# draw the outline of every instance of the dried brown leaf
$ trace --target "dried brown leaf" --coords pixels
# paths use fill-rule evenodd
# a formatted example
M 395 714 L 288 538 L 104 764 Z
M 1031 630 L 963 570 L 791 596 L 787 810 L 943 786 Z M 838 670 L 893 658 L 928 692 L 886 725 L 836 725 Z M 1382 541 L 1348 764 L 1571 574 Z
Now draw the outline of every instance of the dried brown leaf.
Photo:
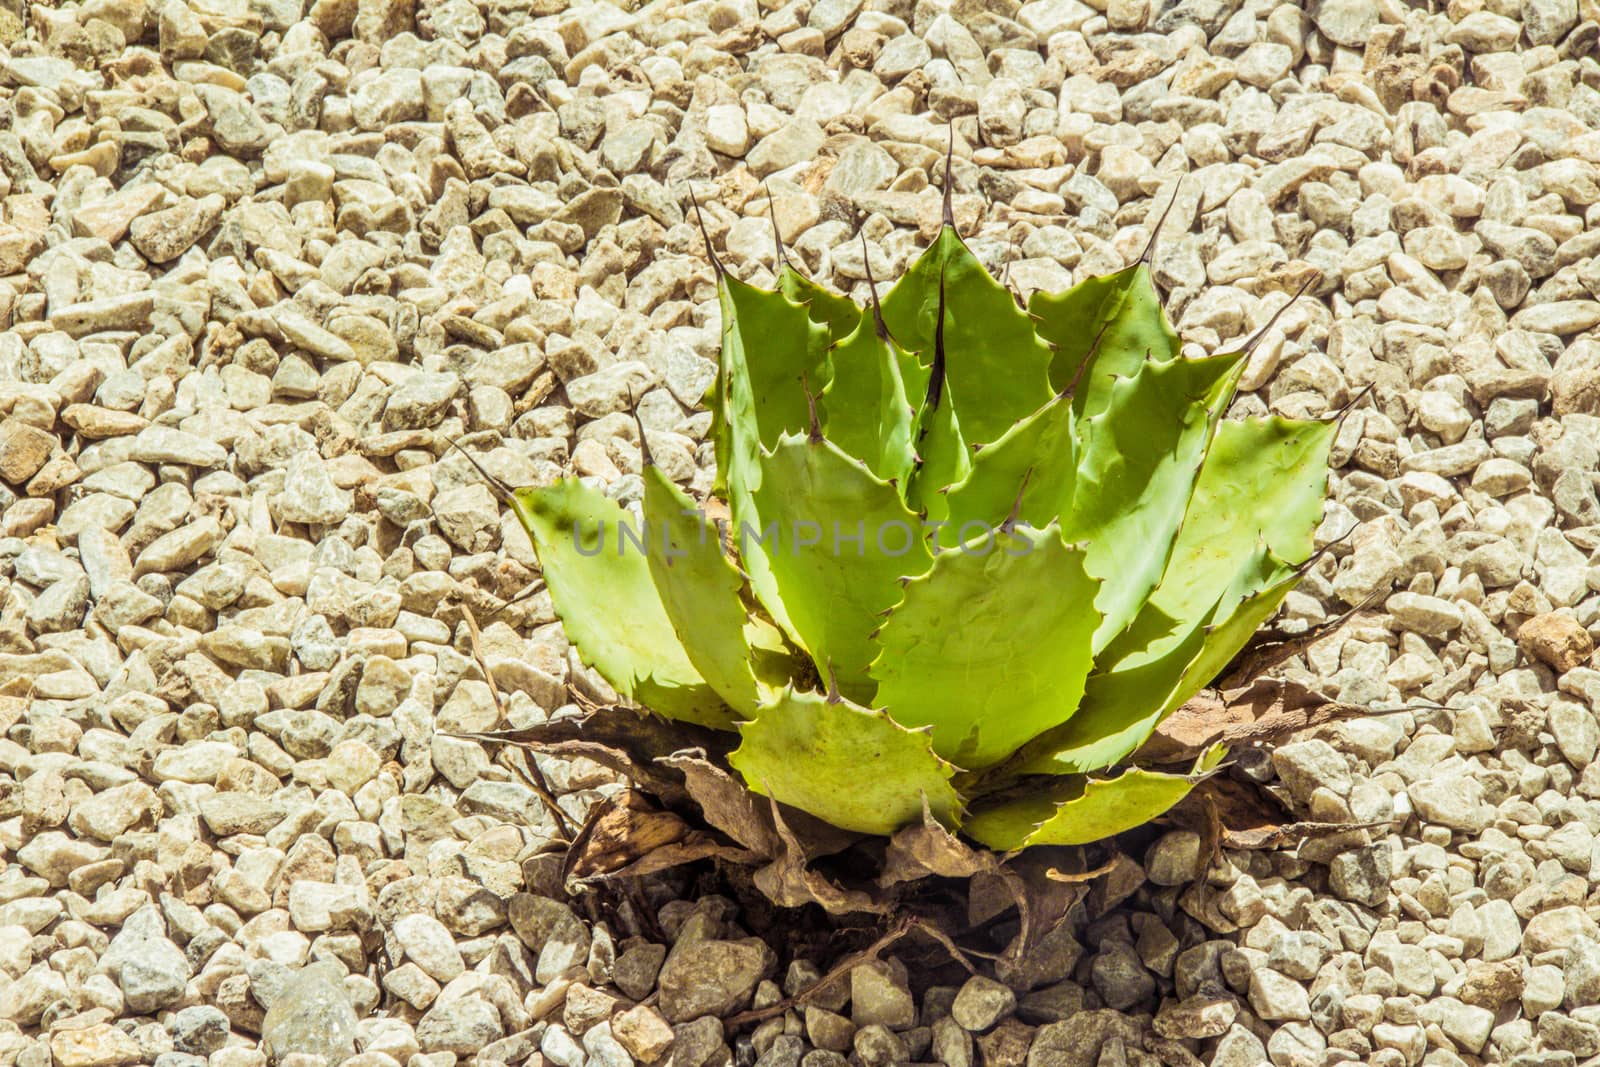
M 665 845 L 646 854 L 624 867 L 603 874 L 591 875 L 580 880 L 595 881 L 607 881 L 641 877 L 705 859 L 716 859 L 744 866 L 753 866 L 761 861 L 753 853 L 723 844 L 710 835 L 698 832 L 692 832 L 682 840 Z
M 659 808 L 639 792 L 630 790 L 615 798 L 597 803 L 567 853 L 562 880 L 590 881 L 643 875 L 713 856 L 747 864 L 755 859 L 749 853 L 722 844 L 708 834 L 694 830 L 678 815 Z
M 698 753 L 679 753 L 661 758 L 659 762 L 681 773 L 689 795 L 698 806 L 709 824 L 739 844 L 763 857 L 773 856 L 779 846 L 778 836 L 772 820 L 771 809 L 729 772 L 711 763 Z
M 626 867 L 654 850 L 679 841 L 689 833 L 689 827 L 682 819 L 653 805 L 641 794 L 631 790 L 596 803 L 568 851 L 564 866 L 564 876 L 582 879 L 604 874 Z
M 753 880 L 758 889 L 777 905 L 784 907 L 797 907 L 814 902 L 831 914 L 840 915 L 864 912 L 882 914 L 889 910 L 888 905 L 864 890 L 843 888 L 809 865 L 807 853 L 789 828 L 777 803 L 771 802 L 771 814 L 779 845 L 771 863 L 754 873 Z
M 924 798 L 923 819 L 920 824 L 904 828 L 891 836 L 886 852 L 883 870 L 878 879 L 878 885 L 885 888 L 930 876 L 963 879 L 969 879 L 982 872 L 993 872 L 999 869 L 1000 859 L 995 853 L 972 849 L 934 819 Z
M 728 735 L 692 724 L 665 719 L 624 707 L 606 707 L 586 715 L 562 717 L 526 728 L 496 732 L 455 735 L 489 744 L 513 744 L 565 758 L 585 757 L 622 775 L 672 807 L 690 799 L 678 774 L 658 764 L 662 758 L 684 750 L 699 749 L 721 759 L 729 749 Z
M 1163 721 L 1134 758 L 1141 763 L 1166 764 L 1189 763 L 1218 743 L 1231 747 L 1265 742 L 1315 726 L 1373 712 L 1369 707 L 1330 701 L 1295 683 L 1279 680 L 1263 680 L 1244 689 L 1226 692 L 1203 690 Z

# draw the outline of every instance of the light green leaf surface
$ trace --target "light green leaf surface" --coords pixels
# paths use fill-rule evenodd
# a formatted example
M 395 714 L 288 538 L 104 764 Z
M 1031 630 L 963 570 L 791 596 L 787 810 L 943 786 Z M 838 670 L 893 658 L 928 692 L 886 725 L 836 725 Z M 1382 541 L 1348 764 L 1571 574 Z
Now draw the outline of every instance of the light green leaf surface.
M 1052 751 L 1028 765 L 1031 772 L 1048 773 L 1089 770 L 1116 762 L 1141 745 L 1159 723 L 1213 679 L 1278 607 L 1298 579 L 1289 562 L 1300 563 L 1311 555 L 1313 532 L 1321 519 L 1329 450 L 1335 423 L 1272 418 L 1221 422 L 1203 466 L 1164 577 L 1132 625 L 1107 648 L 1089 682 L 1081 713 L 1044 746 Z
M 763 553 L 743 554 L 742 530 L 762 528 L 753 498 L 762 478 L 762 445 L 776 442 L 785 432 L 806 432 L 811 422 L 807 391 L 823 389 L 827 362 L 827 327 L 810 320 L 807 308 L 778 293 L 756 289 L 724 274 L 718 282 L 724 330 L 717 383 L 721 394 L 720 417 L 713 426 L 722 430 L 715 443 L 719 487 L 725 492 L 730 507 L 736 543 L 757 596 L 780 629 L 792 639 L 797 637 Z
M 871 672 L 880 685 L 874 702 L 907 727 L 931 726 L 935 751 L 964 769 L 977 770 L 1003 760 L 1027 740 L 1067 719 L 1076 709 L 1091 662 L 1090 641 L 1100 618 L 1092 606 L 1098 584 L 1085 573 L 1083 551 L 1063 544 L 1056 527 L 1039 530 L 1022 528 L 988 537 L 976 530 L 974 542 L 938 553 L 929 572 L 907 584 L 903 601 L 892 612 L 877 638 L 882 651 Z
M 1137 627 L 1106 650 L 1088 682 L 1079 713 L 1062 726 L 1038 738 L 1024 749 L 1023 772 L 1056 774 L 1091 771 L 1114 764 L 1141 746 L 1161 721 L 1207 684 L 1234 656 L 1260 624 L 1272 615 L 1300 576 L 1261 545 L 1206 614 L 1175 619 L 1153 612 L 1142 617 Z M 1152 640 L 1144 628 L 1171 631 Z
M 949 826 L 955 825 L 961 803 L 950 781 L 955 769 L 934 755 L 927 733 L 908 730 L 885 715 L 845 701 L 831 703 L 821 694 L 789 690 L 758 712 L 754 720 L 739 727 L 744 742 L 728 759 L 754 791 L 806 811 L 844 829 L 885 835 L 922 818 L 924 797 L 934 817 Z
M 950 548 L 959 543 L 959 532 L 963 523 L 977 522 L 999 527 L 1018 505 L 1019 491 L 1024 489 L 1030 506 L 1018 509 L 1018 516 L 1032 516 L 1027 521 L 1044 518 L 1039 527 L 1052 521 L 1061 501 L 1071 501 L 1076 481 L 1080 452 L 1075 436 L 1075 416 L 1070 396 L 1057 395 L 995 442 L 978 451 L 967 476 L 948 491 L 948 525 L 940 530 L 939 545 Z
M 788 266 L 780 268 L 778 277 L 779 291 L 792 302 L 806 306 L 809 318 L 827 329 L 830 340 L 836 343 L 855 331 L 863 318 L 862 310 L 847 297 L 833 292 Z
M 1311 556 L 1313 532 L 1321 520 L 1326 489 L 1328 454 L 1337 425 L 1333 422 L 1287 420 L 1276 417 L 1221 422 L 1195 485 L 1169 566 L 1150 602 L 1174 617 L 1191 617 L 1211 606 L 1256 552 L 1260 539 L 1281 559 L 1298 564 Z
M 890 338 L 879 334 L 875 317 L 862 314 L 857 328 L 834 348 L 832 358 L 833 377 L 819 402 L 826 437 L 847 454 L 863 461 L 877 478 L 895 482 L 903 490 L 913 465 L 913 409 L 907 397 L 900 371 L 902 354 Z
M 1141 366 L 1132 376 L 1114 383 L 1107 408 L 1079 422 L 1082 452 L 1070 500 L 1059 502 L 1064 538 L 1088 545 L 1088 572 L 1104 581 L 1097 605 L 1104 617 L 1095 644 L 1099 650 L 1132 621 L 1164 573 L 1209 441 L 1243 364 L 1242 356 L 1226 355 L 1194 360 L 1180 358 Z M 1045 499 L 1024 494 L 1023 515 L 1035 526 L 1047 520 Z
M 901 579 L 926 572 L 932 561 L 917 517 L 906 509 L 894 487 L 872 475 L 865 466 L 830 443 L 797 435 L 784 437 L 773 452 L 762 452 L 762 480 L 752 499 L 758 522 L 751 530 L 775 530 L 775 544 L 758 544 L 752 535 L 741 548 L 758 595 L 766 603 L 768 583 L 781 601 L 799 645 L 811 655 L 823 680 L 832 672 L 842 693 L 854 700 L 869 701 L 874 686 L 866 671 L 877 652 L 871 636 L 881 621 L 880 615 L 901 600 Z
M 636 521 L 615 502 L 573 478 L 547 487 L 518 489 L 513 496 L 513 511 L 532 539 L 554 607 L 578 653 L 624 697 L 667 717 L 727 729 L 733 720 L 721 698 L 696 669 L 672 625 L 655 586 Z
M 748 716 L 773 693 L 757 682 L 747 636 L 748 614 L 740 598 L 743 578 L 723 554 L 719 532 L 694 503 L 655 466 L 645 468 L 643 511 L 649 535 L 647 542 L 649 573 L 677 638 L 695 669 L 734 711 Z
M 1006 289 L 993 279 L 950 226 L 946 228 L 883 299 L 883 315 L 894 338 L 904 348 L 919 354 L 923 368 L 932 362 L 935 329 L 939 316 L 939 285 L 942 272 L 945 292 L 944 333 L 949 386 L 954 394 L 956 415 L 968 444 L 997 441 L 1014 423 L 1042 405 L 1050 395 L 1048 380 L 1052 351 L 1034 332 L 1033 324 Z M 923 399 L 914 389 L 927 387 L 925 372 L 918 383 L 907 373 L 905 386 L 916 404 Z
M 728 414 L 750 419 L 762 444 L 770 448 L 784 433 L 804 433 L 811 423 L 807 391 L 815 398 L 828 383 L 828 326 L 812 321 L 807 308 L 780 293 L 758 289 L 725 275 L 720 284 L 723 307 L 723 371 L 732 383 L 742 376 L 747 381 L 753 400 L 747 412 L 736 405 Z
M 996 850 L 1009 851 L 1036 845 L 1079 845 L 1101 840 L 1149 822 L 1181 801 L 1226 753 L 1219 745 L 1201 759 L 1190 776 L 1130 768 L 1110 779 L 1092 779 L 1074 775 L 1057 780 L 1028 795 L 975 809 L 962 828 L 965 834 Z
M 1111 390 L 1118 379 L 1132 376 L 1143 364 L 1168 362 L 1179 355 L 1180 341 L 1167 321 L 1147 267 L 1141 263 L 1107 276 L 1087 279 L 1063 293 L 1036 292 L 1029 300 L 1028 311 L 1035 321 L 1038 335 L 1055 349 L 1049 373 L 1052 390 L 1062 392 L 1076 381 L 1079 415 L 1093 415 L 1105 410 L 1111 402 Z
M 1104 616 L 1095 643 L 1101 649 L 1129 625 L 1161 578 L 1187 508 L 1189 496 L 1214 426 L 1242 364 L 1236 355 L 1141 365 L 1131 377 L 1116 382 L 1107 409 L 1080 421 L 1073 398 L 1059 394 L 994 444 L 979 451 L 967 478 L 948 492 L 951 520 L 1001 523 L 1015 507 L 1023 520 L 1039 528 L 1060 516 L 1064 539 L 1087 545 L 1089 571 L 1103 582 L 1097 606 Z M 941 545 L 954 544 L 952 527 L 941 531 Z
M 971 471 L 972 459 L 948 385 L 945 400 L 936 408 L 923 407 L 918 419 L 918 438 L 915 447 L 921 462 L 914 467 L 905 494 L 907 505 L 925 516 L 929 522 L 936 523 L 946 519 L 949 513 L 947 488 L 965 479 Z

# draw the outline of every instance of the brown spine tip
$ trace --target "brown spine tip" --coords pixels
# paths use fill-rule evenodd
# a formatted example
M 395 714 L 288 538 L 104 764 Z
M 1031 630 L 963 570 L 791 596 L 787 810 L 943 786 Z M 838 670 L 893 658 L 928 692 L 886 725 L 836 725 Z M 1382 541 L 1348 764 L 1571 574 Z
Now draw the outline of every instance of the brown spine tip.
M 953 210 L 953 176 L 952 169 L 954 142 L 954 128 L 952 123 L 948 128 L 949 136 L 945 161 L 945 165 L 942 208 L 942 218 L 943 226 L 954 229 L 955 225 Z
M 801 377 L 801 385 L 806 398 L 808 410 L 808 441 L 812 444 L 819 444 L 824 440 L 818 415 L 815 396 L 809 388 L 807 373 L 803 371 Z
M 1301 298 L 1322 276 L 1320 271 L 1314 271 L 1312 275 L 1306 280 L 1287 302 L 1278 309 L 1272 315 L 1240 348 L 1240 353 L 1249 354 L 1258 346 L 1281 316 Z
M 648 443 L 645 427 L 635 407 L 631 412 L 639 435 L 639 443 L 641 455 L 642 466 L 646 468 L 656 465 Z
M 1337 547 L 1350 539 L 1360 524 L 1347 531 L 1340 537 L 1315 550 L 1307 560 L 1296 568 L 1296 573 L 1302 576 L 1309 573 L 1324 557 L 1330 554 Z
M 448 445 L 458 451 L 477 471 L 484 478 L 492 493 L 500 503 L 508 505 L 512 503 L 514 490 L 499 478 L 491 473 L 471 454 L 455 440 L 451 438 L 446 438 Z
M 775 215 L 775 203 L 769 186 L 764 180 L 763 187 L 767 194 L 769 213 L 769 218 L 772 226 L 775 246 L 775 267 L 781 269 L 789 266 L 783 246 L 781 234 Z
M 1013 232 L 1007 247 L 1007 254 L 1002 269 L 1000 281 L 1001 286 L 1009 291 L 1009 274 L 1012 264 L 1020 249 L 1020 240 L 1016 232 Z M 1010 293 L 1019 309 L 1026 312 L 1026 303 L 1020 291 Z
M 876 332 L 879 339 L 887 342 L 891 338 L 885 321 L 883 317 L 881 305 L 870 263 L 870 251 L 863 231 L 858 231 L 862 244 L 864 268 L 869 288 Z
M 1375 388 L 1377 382 L 1373 381 L 1361 389 L 1337 412 L 1333 419 L 1337 423 L 1342 424 L 1360 402 L 1368 396 Z
M 689 193 L 705 246 L 706 253 L 719 279 L 726 276 L 727 272 L 714 250 L 699 202 L 691 187 Z
M 1103 321 L 1082 361 L 1080 362 L 1071 379 L 1063 389 L 1057 394 L 1058 398 L 1064 399 L 1073 396 L 1080 382 L 1083 375 L 1096 354 L 1103 337 L 1111 322 L 1109 318 Z
M 1020 516 L 1020 511 L 1025 493 L 1034 471 L 1034 466 L 1029 466 L 1025 471 L 1008 516 L 1000 526 L 1008 534 L 1013 533 Z
M 1166 207 L 1162 212 L 1151 232 L 1146 245 L 1138 260 L 1147 266 L 1153 262 L 1159 235 L 1163 226 L 1174 207 L 1178 196 L 1181 191 L 1185 175 L 1180 175 L 1174 185 L 1173 192 Z

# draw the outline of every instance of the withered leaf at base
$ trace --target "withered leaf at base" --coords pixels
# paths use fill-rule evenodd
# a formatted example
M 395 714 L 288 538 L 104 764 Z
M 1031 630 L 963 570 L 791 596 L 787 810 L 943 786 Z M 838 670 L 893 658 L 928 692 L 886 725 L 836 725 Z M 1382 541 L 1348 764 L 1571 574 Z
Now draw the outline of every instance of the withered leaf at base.
M 1219 743 L 1231 747 L 1267 742 L 1297 731 L 1351 717 L 1375 714 L 1369 707 L 1332 701 L 1292 682 L 1266 678 L 1241 689 L 1226 691 L 1205 689 L 1165 719 L 1134 757 L 1142 764 L 1178 764 L 1192 761 Z
M 936 820 L 924 801 L 922 822 L 896 832 L 890 839 L 878 884 L 885 888 L 931 876 L 961 879 L 968 879 L 980 873 L 992 873 L 1000 870 L 1001 860 L 999 854 L 969 847 Z
M 512 744 L 564 758 L 584 757 L 626 777 L 641 788 L 674 806 L 689 799 L 680 775 L 659 765 L 661 758 L 697 748 L 719 759 L 729 751 L 728 735 L 687 722 L 669 720 L 622 706 L 598 709 L 586 715 L 555 718 L 533 726 L 504 731 L 453 735 L 487 744 Z
M 763 856 L 776 856 L 780 843 L 772 812 L 777 809 L 806 856 L 814 859 L 839 852 L 862 839 L 864 835 L 835 827 L 802 811 L 782 805 L 771 806 L 729 770 L 713 762 L 702 752 L 681 752 L 660 758 L 658 762 L 681 773 L 689 796 L 699 808 L 706 822 L 742 845 Z
M 757 858 L 747 851 L 725 845 L 706 832 L 695 831 L 678 815 L 658 808 L 643 795 L 631 789 L 620 796 L 597 803 L 567 853 L 562 880 L 587 881 L 641 876 L 702 859 L 714 857 L 742 863 L 757 862 Z
M 863 889 L 845 889 L 810 865 L 808 854 L 789 828 L 776 802 L 771 802 L 771 816 L 778 844 L 771 863 L 754 872 L 753 881 L 763 894 L 781 907 L 797 907 L 814 902 L 831 914 L 874 913 L 883 914 L 891 910 L 888 902 Z
M 1165 816 L 1168 821 L 1197 831 L 1202 837 L 1202 863 L 1206 857 L 1205 843 L 1212 838 L 1223 848 L 1244 851 L 1276 849 L 1308 839 L 1381 826 L 1387 823 L 1333 823 L 1296 820 L 1285 806 L 1269 793 L 1254 784 L 1219 775 L 1203 782 Z

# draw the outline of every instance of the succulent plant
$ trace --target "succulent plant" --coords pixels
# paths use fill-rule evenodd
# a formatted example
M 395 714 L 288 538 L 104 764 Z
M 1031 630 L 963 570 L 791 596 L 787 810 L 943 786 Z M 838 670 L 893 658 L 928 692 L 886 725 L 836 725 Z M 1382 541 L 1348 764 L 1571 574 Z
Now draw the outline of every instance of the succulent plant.
M 712 731 L 747 789 L 845 830 L 885 836 L 930 817 L 993 850 L 1090 843 L 1146 822 L 1178 802 L 1223 755 L 1216 747 L 1176 774 L 1131 762 L 1158 725 L 1226 667 L 1301 576 L 1321 514 L 1334 421 L 1225 417 L 1250 348 L 1201 358 L 1184 357 L 1152 283 L 1147 261 L 1020 305 L 964 245 L 946 212 L 944 229 L 893 288 L 863 309 L 783 265 L 773 292 L 742 283 L 716 263 L 722 318 L 721 364 L 705 401 L 713 413 L 717 502 L 695 500 L 647 462 L 639 515 L 580 479 L 515 491 L 512 506 L 534 542 L 550 595 L 574 647 L 626 703 Z

